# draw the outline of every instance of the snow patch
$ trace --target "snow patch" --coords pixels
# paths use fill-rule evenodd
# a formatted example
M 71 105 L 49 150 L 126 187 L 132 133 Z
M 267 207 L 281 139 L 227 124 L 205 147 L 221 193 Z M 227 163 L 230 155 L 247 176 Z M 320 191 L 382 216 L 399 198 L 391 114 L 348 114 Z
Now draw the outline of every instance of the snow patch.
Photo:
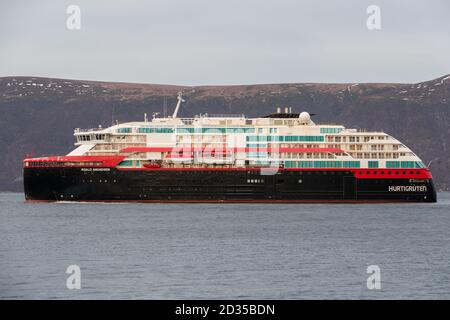
M 439 83 L 440 84 L 434 84 L 437 85 L 442 85 L 444 82 L 445 81 L 449 79 L 450 79 L 450 76 L 446 76 L 448 77 L 445 77 L 442 79 L 441 80 Z

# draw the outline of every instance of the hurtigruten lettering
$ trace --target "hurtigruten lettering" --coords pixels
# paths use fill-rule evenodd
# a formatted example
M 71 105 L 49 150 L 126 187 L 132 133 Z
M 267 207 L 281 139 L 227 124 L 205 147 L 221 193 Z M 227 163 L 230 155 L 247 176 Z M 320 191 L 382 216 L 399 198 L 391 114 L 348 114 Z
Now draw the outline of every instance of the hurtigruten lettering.
M 389 192 L 426 192 L 427 190 L 427 186 L 389 186 Z

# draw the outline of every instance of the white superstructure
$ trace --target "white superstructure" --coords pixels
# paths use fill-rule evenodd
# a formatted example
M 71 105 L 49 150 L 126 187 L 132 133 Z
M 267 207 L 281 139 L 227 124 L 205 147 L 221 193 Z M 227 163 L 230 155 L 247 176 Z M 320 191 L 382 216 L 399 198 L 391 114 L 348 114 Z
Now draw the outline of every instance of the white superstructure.
M 100 128 L 86 130 L 76 129 L 75 134 L 77 148 L 68 155 L 127 155 L 119 166 L 137 168 L 149 165 L 158 165 L 164 167 L 199 167 L 212 166 L 235 167 L 278 165 L 288 168 L 423 168 L 424 164 L 411 150 L 393 137 L 383 132 L 348 129 L 341 125 L 323 125 L 315 124 L 308 113 L 304 112 L 297 114 L 286 112 L 282 114 L 280 108 L 277 113 L 262 118 L 247 118 L 243 116 L 213 116 L 205 114 L 190 118 L 178 118 L 177 114 L 183 98 L 180 93 L 173 116 L 164 118 L 155 116 L 149 122 L 146 116 L 144 122 L 132 122 L 117 124 L 107 128 Z

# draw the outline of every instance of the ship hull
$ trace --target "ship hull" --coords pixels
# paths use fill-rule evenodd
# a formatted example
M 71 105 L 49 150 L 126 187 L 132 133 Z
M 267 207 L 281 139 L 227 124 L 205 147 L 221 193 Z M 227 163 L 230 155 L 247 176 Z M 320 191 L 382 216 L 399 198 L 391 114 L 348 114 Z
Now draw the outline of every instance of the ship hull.
M 35 168 L 24 168 L 24 183 L 25 197 L 27 201 L 79 201 L 120 202 L 287 202 L 436 202 L 436 193 L 432 179 L 416 179 L 408 176 L 400 177 L 361 178 L 355 170 L 296 170 L 280 169 L 274 174 L 265 174 L 258 170 L 183 170 L 122 170 L 115 168 L 64 168 L 39 167 Z

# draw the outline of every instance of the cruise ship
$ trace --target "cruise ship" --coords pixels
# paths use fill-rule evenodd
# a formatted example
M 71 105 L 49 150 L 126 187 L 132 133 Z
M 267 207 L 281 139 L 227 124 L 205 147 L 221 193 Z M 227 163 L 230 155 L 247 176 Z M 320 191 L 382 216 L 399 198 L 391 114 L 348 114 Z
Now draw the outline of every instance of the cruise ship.
M 24 188 L 26 201 L 173 202 L 428 202 L 436 202 L 436 193 L 430 171 L 413 151 L 391 135 L 381 132 L 345 128 L 341 125 L 316 124 L 308 112 L 295 113 L 289 108 L 277 108 L 276 113 L 256 118 L 248 118 L 243 115 L 199 115 L 192 118 L 182 118 L 177 116 L 183 98 L 180 93 L 173 115 L 163 118 L 154 113 L 150 120 L 145 116 L 142 122 L 116 123 L 109 128 L 75 129 L 76 149 L 64 156 L 50 156 L 24 159 Z

